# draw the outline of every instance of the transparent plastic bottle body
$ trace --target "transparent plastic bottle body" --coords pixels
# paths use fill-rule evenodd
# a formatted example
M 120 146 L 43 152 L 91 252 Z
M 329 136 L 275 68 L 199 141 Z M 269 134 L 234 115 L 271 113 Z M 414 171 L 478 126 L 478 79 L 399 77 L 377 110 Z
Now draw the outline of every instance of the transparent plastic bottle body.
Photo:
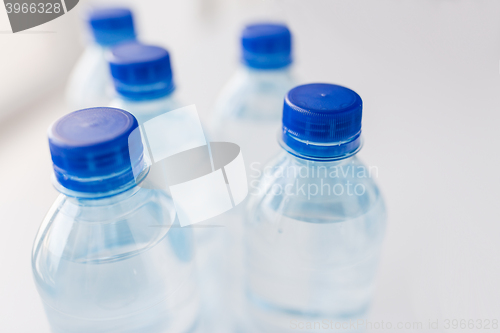
M 376 170 L 365 167 L 355 156 L 343 160 L 331 162 L 317 162 L 305 160 L 284 152 L 267 166 L 259 185 L 251 187 L 249 204 L 245 224 L 246 301 L 249 325 L 255 325 L 251 332 L 287 332 L 296 330 L 299 322 L 339 321 L 362 317 L 369 308 L 380 249 L 385 227 L 386 216 L 384 202 L 373 179 L 376 175 Z
M 116 332 L 141 333 L 191 332 L 197 328 L 199 302 L 193 264 L 193 237 L 190 229 L 179 228 L 171 198 L 160 191 L 135 187 L 123 193 L 103 198 L 78 198 L 61 194 L 42 223 L 34 244 L 32 262 L 36 286 L 42 299 L 53 332 L 60 333 Z
M 279 149 L 276 139 L 280 127 L 283 101 L 286 92 L 295 85 L 290 66 L 279 69 L 262 70 L 241 66 L 222 91 L 216 104 L 214 117 L 210 125 L 210 133 L 212 141 L 234 142 L 240 146 L 247 171 L 247 179 L 251 182 L 253 169 L 260 170 L 265 162 L 274 156 Z M 205 228 L 196 230 L 197 242 L 200 249 L 199 256 L 201 276 L 207 299 L 220 298 L 218 306 L 209 305 L 208 318 L 217 320 L 211 324 L 215 331 L 232 332 L 239 324 L 243 315 L 243 267 L 241 259 L 243 255 L 242 236 L 245 201 L 239 205 L 210 223 L 224 226 L 224 228 Z M 224 328 L 221 323 L 228 323 Z
M 66 91 L 66 98 L 68 103 L 72 109 L 81 109 L 91 107 L 105 106 L 109 104 L 114 95 L 114 91 L 108 63 L 105 58 L 105 54 L 109 49 L 98 44 L 92 44 L 87 47 L 77 63 L 69 79 Z
M 196 259 L 198 271 L 198 276 L 203 278 L 198 279 L 199 289 L 202 299 L 203 309 L 200 321 L 200 329 L 204 332 L 229 332 L 222 327 L 227 327 L 227 322 L 222 319 L 219 310 L 223 309 L 222 308 L 220 299 L 224 297 L 219 289 L 213 287 L 219 283 L 211 280 L 209 283 L 204 277 L 215 278 L 220 278 L 213 271 L 220 272 L 219 266 L 221 262 L 217 263 L 207 257 L 216 253 L 209 248 L 203 247 L 199 248 L 199 242 L 197 241 Z M 112 106 L 126 110 L 133 114 L 141 125 L 148 121 L 169 111 L 177 109 L 185 105 L 178 101 L 174 92 L 165 97 L 151 100 L 132 100 L 124 98 L 120 98 L 113 101 Z M 165 170 L 162 161 L 159 161 L 151 168 L 149 178 L 151 184 L 156 188 L 161 187 L 168 193 L 169 191 L 168 187 L 163 187 L 162 184 L 168 185 L 165 176 Z M 187 120 L 182 118 L 177 119 L 178 125 L 176 128 L 181 132 L 177 137 L 185 137 L 185 126 L 182 124 Z M 206 236 L 205 229 L 189 228 L 197 238 Z M 209 245 L 218 249 L 218 245 L 214 242 Z M 200 266 L 203 267 L 200 271 Z

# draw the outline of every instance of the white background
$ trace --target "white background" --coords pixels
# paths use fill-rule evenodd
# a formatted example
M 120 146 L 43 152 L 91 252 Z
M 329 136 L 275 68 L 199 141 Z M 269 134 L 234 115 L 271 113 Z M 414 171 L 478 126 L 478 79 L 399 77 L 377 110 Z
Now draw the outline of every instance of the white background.
M 386 198 L 389 215 L 389 225 L 370 320 L 396 323 L 422 321 L 424 327 L 436 319 L 443 328 L 445 319 L 500 319 L 500 213 L 499 145 L 500 141 L 500 0 L 287 0 L 277 1 L 247 0 L 142 0 L 133 2 L 141 39 L 166 46 L 172 53 L 175 79 L 186 104 L 196 104 L 203 119 L 208 119 L 216 94 L 238 65 L 238 33 L 243 24 L 255 19 L 272 18 L 288 23 L 294 35 L 296 70 L 302 80 L 338 83 L 355 89 L 365 101 L 363 126 L 365 145 L 359 156 L 368 164 L 379 168 L 378 182 Z M 50 332 L 33 282 L 30 263 L 31 246 L 40 223 L 57 194 L 50 184 L 51 164 L 46 137 L 49 124 L 70 110 L 65 107 L 62 95 L 64 82 L 81 49 L 79 14 L 86 2 L 82 0 L 75 10 L 54 21 L 21 34 L 11 34 L 5 10 L 0 10 L 0 332 Z

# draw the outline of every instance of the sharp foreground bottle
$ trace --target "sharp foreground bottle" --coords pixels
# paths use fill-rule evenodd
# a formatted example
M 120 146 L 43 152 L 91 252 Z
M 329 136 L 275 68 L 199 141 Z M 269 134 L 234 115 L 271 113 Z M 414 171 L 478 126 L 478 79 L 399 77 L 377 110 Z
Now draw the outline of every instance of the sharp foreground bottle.
M 77 109 L 107 105 L 112 98 L 114 92 L 108 66 L 105 55 L 109 49 L 124 42 L 135 40 L 136 36 L 131 10 L 124 8 L 96 8 L 88 13 L 87 17 L 87 22 L 93 38 L 93 42 L 88 45 L 71 74 L 66 93 L 68 102 L 73 109 Z
M 179 227 L 172 200 L 164 191 L 141 188 L 140 185 L 148 170 L 144 165 L 140 135 L 131 135 L 138 127 L 137 120 L 128 112 L 111 108 L 91 108 L 70 113 L 53 124 L 49 132 L 49 143 L 54 169 L 54 183 L 61 194 L 50 210 L 42 224 L 35 240 L 32 257 L 32 266 L 36 285 L 43 302 L 53 332 L 60 333 L 144 333 L 191 332 L 197 321 L 199 303 L 193 271 L 193 238 L 189 229 Z M 135 181 L 133 170 L 143 170 L 139 177 Z
M 310 326 L 322 332 L 326 321 L 334 329 L 335 322 L 363 317 L 370 303 L 377 263 L 385 227 L 386 214 L 382 197 L 373 179 L 376 175 L 376 168 L 364 166 L 356 156 L 361 146 L 362 101 L 358 94 L 347 88 L 330 84 L 309 84 L 296 87 L 288 92 L 283 109 L 283 126 L 279 142 L 284 151 L 265 169 L 259 186 L 250 189 L 250 199 L 245 227 L 247 308 L 250 320 L 257 327 L 252 331 L 275 332 L 292 332 L 308 323 L 320 322 L 322 327 Z

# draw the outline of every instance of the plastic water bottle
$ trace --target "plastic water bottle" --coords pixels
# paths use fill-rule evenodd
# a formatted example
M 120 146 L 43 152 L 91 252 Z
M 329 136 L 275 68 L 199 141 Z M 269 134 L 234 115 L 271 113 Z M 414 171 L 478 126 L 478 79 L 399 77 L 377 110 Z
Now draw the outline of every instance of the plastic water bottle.
M 336 328 L 335 323 L 348 321 L 352 318 L 363 318 L 370 304 L 378 258 L 385 227 L 386 214 L 383 199 L 374 181 L 377 169 L 363 165 L 356 156 L 361 147 L 362 100 L 358 94 L 347 88 L 330 84 L 308 84 L 291 89 L 285 99 L 283 110 L 283 125 L 279 143 L 284 151 L 266 167 L 259 185 L 250 189 L 250 197 L 245 229 L 245 248 L 247 309 L 250 320 L 256 327 L 251 332 L 292 332 L 308 326 L 308 331 L 322 331 Z
M 266 24 L 254 24 L 246 26 L 242 33 L 241 39 L 242 53 L 242 64 L 234 76 L 224 88 L 216 103 L 215 112 L 212 124 L 212 136 L 216 139 L 237 143 L 242 149 L 247 167 L 259 168 L 277 153 L 277 146 L 270 144 L 276 141 L 276 136 L 280 126 L 282 105 L 284 96 L 295 84 L 291 71 L 292 57 L 292 46 L 291 33 L 285 25 L 268 23 Z
M 210 126 L 213 141 L 233 142 L 240 145 L 248 174 L 253 169 L 260 170 L 264 163 L 277 153 L 278 148 L 275 144 L 280 125 L 282 104 L 285 93 L 295 85 L 292 73 L 292 40 L 290 30 L 283 24 L 264 23 L 247 25 L 241 33 L 241 64 L 237 71 L 224 88 L 216 102 L 214 116 Z M 224 226 L 224 228 L 210 228 L 200 229 L 198 233 L 199 257 L 204 268 L 201 274 L 205 279 L 205 290 L 212 292 L 207 298 L 212 299 L 216 297 L 224 303 L 219 306 L 219 314 L 216 307 L 210 306 L 211 318 L 215 318 L 214 331 L 223 332 L 220 322 L 231 322 L 230 327 L 237 325 L 241 318 L 244 299 L 242 280 L 243 266 L 241 259 L 243 255 L 242 238 L 244 203 L 210 223 Z M 229 332 L 233 332 L 234 328 L 225 329 Z
M 169 52 L 165 49 L 157 46 L 146 45 L 138 43 L 126 43 L 111 50 L 109 61 L 112 75 L 118 96 L 111 105 L 128 111 L 136 117 L 141 127 L 148 122 L 155 122 L 155 118 L 184 106 L 176 97 Z M 216 293 L 213 295 L 209 285 L 204 284 L 203 279 L 199 281 L 202 304 L 202 309 L 200 319 L 200 328 L 205 332 L 211 332 L 207 323 L 212 313 L 209 308 L 221 308 L 218 305 L 221 295 Z M 172 146 L 180 146 L 184 143 L 190 141 L 190 134 L 186 125 L 190 120 L 180 117 L 174 117 L 169 120 L 175 122 L 176 140 L 171 142 L 164 142 L 165 147 Z M 165 166 L 159 161 L 151 169 L 149 178 L 156 188 L 162 188 L 169 192 Z M 204 256 L 203 249 L 197 249 L 195 261 L 199 262 L 199 256 Z M 196 235 L 199 230 L 195 228 L 189 228 Z
M 121 43 L 129 41 L 135 40 L 136 36 L 134 28 L 132 13 L 129 9 L 123 8 L 98 8 L 89 12 L 87 16 L 87 21 L 94 41 L 88 45 L 73 71 L 70 77 L 66 93 L 67 100 L 72 109 L 79 109 L 89 107 L 94 107 L 108 105 L 114 95 L 114 91 L 109 71 L 109 67 L 105 56 L 107 51 L 111 48 Z
M 116 99 L 112 102 L 112 105 L 126 110 L 134 115 L 140 124 L 142 124 L 155 117 L 183 106 L 176 97 L 175 92 L 175 86 L 172 72 L 169 52 L 165 48 L 133 42 L 120 45 L 112 49 L 109 55 L 108 59 L 115 88 L 118 95 Z
M 192 332 L 197 324 L 199 302 L 193 264 L 193 238 L 190 230 L 179 226 L 172 200 L 164 191 L 141 188 L 141 181 L 147 173 L 147 169 L 135 181 L 133 169 L 144 167 L 140 136 L 130 136 L 138 126 L 136 119 L 128 112 L 112 108 L 90 108 L 70 113 L 54 123 L 49 131 L 49 144 L 54 166 L 54 184 L 61 194 L 48 213 L 40 228 L 34 244 L 32 259 L 34 278 L 53 332 L 60 333 L 105 333 L 114 332 L 141 333 Z M 132 160 L 130 156 L 139 156 Z
M 134 115 L 141 126 L 148 121 L 166 113 L 177 109 L 183 106 L 176 96 L 169 51 L 161 47 L 134 42 L 120 45 L 112 49 L 108 56 L 109 64 L 117 96 L 111 103 L 111 106 L 126 110 Z M 161 161 L 152 166 L 150 171 L 149 180 L 153 187 L 160 188 L 169 192 L 166 176 L 166 169 Z M 184 127 L 186 118 L 178 117 L 174 120 L 178 125 L 176 129 L 176 142 L 164 142 L 165 149 L 171 146 L 181 146 L 183 140 L 189 141 L 189 136 Z

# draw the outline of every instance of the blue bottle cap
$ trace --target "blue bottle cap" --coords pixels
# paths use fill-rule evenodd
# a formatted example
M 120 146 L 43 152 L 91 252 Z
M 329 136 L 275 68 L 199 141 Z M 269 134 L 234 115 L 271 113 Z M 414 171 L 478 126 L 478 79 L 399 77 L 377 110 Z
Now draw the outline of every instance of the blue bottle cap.
M 61 118 L 52 125 L 48 132 L 50 150 L 56 179 L 61 186 L 72 191 L 91 193 L 102 193 L 116 190 L 128 185 L 134 180 L 133 168 L 144 165 L 140 135 L 130 135 L 138 126 L 138 122 L 132 114 L 116 108 L 98 107 L 75 111 Z M 138 160 L 131 161 L 130 152 Z
M 356 92 L 341 86 L 330 84 L 315 83 L 298 86 L 289 91 L 285 98 L 283 112 L 283 129 L 280 143 L 287 150 L 295 155 L 313 159 L 342 159 L 355 153 L 360 149 L 361 139 L 362 100 Z
M 291 52 L 291 34 L 288 28 L 282 24 L 277 24 L 267 23 L 265 24 L 254 24 L 246 26 L 242 33 L 241 39 L 243 55 L 243 62 L 250 67 L 260 69 L 276 69 L 287 66 L 292 63 Z
M 99 44 L 105 46 L 112 46 L 126 41 L 135 40 L 136 36 L 134 26 L 132 12 L 126 8 L 115 8 L 112 7 L 108 8 L 95 8 L 88 13 L 87 19 L 90 25 L 95 41 Z
M 126 98 L 139 100 L 142 99 L 152 99 L 162 97 L 171 93 L 175 88 L 173 81 L 169 52 L 162 47 L 146 45 L 136 42 L 119 45 L 112 49 L 108 59 L 110 63 L 111 72 L 117 92 Z

